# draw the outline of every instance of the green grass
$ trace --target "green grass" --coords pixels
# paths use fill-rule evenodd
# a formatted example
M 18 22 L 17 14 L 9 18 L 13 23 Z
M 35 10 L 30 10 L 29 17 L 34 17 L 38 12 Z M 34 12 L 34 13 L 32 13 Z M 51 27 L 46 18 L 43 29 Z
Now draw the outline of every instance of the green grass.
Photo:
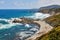
M 60 13 L 59 15 L 55 15 L 48 18 L 44 19 L 47 23 L 54 27 L 52 30 L 53 31 L 48 32 L 47 34 L 43 35 L 42 36 L 37 38 L 36 40 L 60 40 Z
M 60 40 L 60 26 L 59 26 L 55 28 L 50 32 L 40 37 L 38 40 Z
M 56 27 L 60 25 L 60 13 L 59 15 L 55 15 L 45 19 L 45 21 L 49 24 L 54 27 Z

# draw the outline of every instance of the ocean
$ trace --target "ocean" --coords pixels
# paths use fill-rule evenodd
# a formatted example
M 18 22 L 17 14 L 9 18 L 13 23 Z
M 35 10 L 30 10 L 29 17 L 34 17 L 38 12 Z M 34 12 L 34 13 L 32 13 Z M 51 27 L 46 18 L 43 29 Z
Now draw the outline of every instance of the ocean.
M 0 18 L 9 18 L 20 17 L 27 16 L 31 15 L 37 11 L 38 10 L 30 9 L 9 9 L 11 10 L 7 9 L 2 10 L 4 9 L 0 9 Z
M 29 9 L 31 10 L 27 9 L 22 10 L 24 9 L 0 9 L 0 40 L 24 40 L 35 33 L 38 29 L 38 27 L 35 27 L 38 25 L 30 24 L 21 24 L 23 23 L 15 24 L 17 23 L 13 24 L 8 22 L 8 20 L 13 19 L 11 18 L 15 19 L 13 18 L 18 18 L 26 16 L 30 16 L 34 14 L 36 11 L 37 10 L 33 10 Z M 20 38 L 20 36 L 21 36 L 21 37 Z
M 24 17 L 29 18 L 39 19 L 43 19 L 50 16 L 49 14 L 38 13 L 37 10 L 33 9 L 0 9 L 0 40 L 24 40 L 34 34 L 39 30 L 39 26 L 38 28 L 36 24 L 27 24 L 17 23 L 13 23 L 7 22 L 11 19 Z

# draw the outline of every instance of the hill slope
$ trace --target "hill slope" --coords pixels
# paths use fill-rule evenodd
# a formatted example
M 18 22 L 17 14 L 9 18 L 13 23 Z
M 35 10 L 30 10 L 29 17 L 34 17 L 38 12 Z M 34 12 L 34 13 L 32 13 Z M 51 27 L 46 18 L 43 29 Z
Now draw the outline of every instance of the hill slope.
M 59 15 L 55 15 L 45 19 L 45 21 L 49 24 L 54 27 L 54 29 L 48 33 L 44 35 L 39 38 L 36 39 L 39 40 L 60 40 L 60 13 Z
M 54 15 L 45 19 L 45 21 L 49 24 L 54 27 L 56 27 L 60 25 L 60 14 L 56 15 Z
M 48 13 L 52 15 L 53 14 L 55 14 L 60 13 L 60 5 L 49 5 L 51 6 L 41 7 L 38 12 L 44 13 Z
M 37 40 L 60 40 L 60 26 L 58 26 L 55 28 L 50 32 L 45 35 L 44 35 Z

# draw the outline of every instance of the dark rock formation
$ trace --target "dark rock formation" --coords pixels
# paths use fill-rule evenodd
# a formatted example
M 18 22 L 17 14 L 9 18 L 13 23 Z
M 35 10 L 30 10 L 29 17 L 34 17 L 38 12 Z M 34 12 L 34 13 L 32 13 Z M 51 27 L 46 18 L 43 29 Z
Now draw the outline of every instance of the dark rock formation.
M 33 19 L 25 18 L 21 18 L 19 19 L 15 19 L 11 22 L 14 23 L 27 23 L 28 24 L 33 23 Z
M 15 19 L 11 22 L 14 23 L 21 23 L 23 21 L 17 20 L 19 19 Z
M 32 24 L 38 25 L 39 28 L 40 26 L 41 25 L 33 21 L 39 21 L 37 19 L 33 20 L 35 19 L 23 18 L 19 18 L 21 19 L 15 19 L 11 22 L 14 23 L 21 23 Z

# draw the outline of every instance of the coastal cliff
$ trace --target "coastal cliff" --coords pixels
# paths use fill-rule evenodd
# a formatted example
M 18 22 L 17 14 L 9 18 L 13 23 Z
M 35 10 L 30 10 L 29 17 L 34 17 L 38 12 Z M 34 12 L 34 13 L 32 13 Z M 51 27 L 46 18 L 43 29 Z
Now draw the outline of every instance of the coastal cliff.
M 43 9 L 43 6 L 40 10 L 40 11 L 37 12 L 47 13 L 51 15 L 53 15 L 43 20 L 44 21 L 48 24 L 54 28 L 52 29 L 46 33 L 41 36 L 36 38 L 37 39 L 32 39 L 36 37 L 36 36 L 30 39 L 31 40 L 60 40 L 60 6 L 56 5 L 51 5 L 53 6 L 44 7 Z M 41 35 L 40 33 L 39 35 Z M 48 27 L 49 27 L 49 26 L 48 25 Z M 47 30 L 46 29 L 46 31 L 47 31 Z M 43 31 L 42 30 L 42 32 L 43 32 Z
M 43 36 L 37 38 L 36 40 L 60 40 L 60 6 L 56 7 L 56 4 L 55 7 L 50 6 L 47 8 L 48 7 L 44 7 L 40 12 L 45 13 L 53 14 L 53 15 L 45 19 L 43 20 L 54 28 L 49 32 L 48 31 L 45 35 L 41 35 Z M 49 7 L 50 7 L 51 8 L 49 8 Z
M 51 6 L 41 7 L 38 12 L 44 13 L 48 13 L 52 15 L 59 13 L 60 13 L 60 5 L 49 5 Z
M 45 21 L 49 24 L 54 27 L 51 31 L 44 35 L 36 39 L 39 40 L 60 40 L 60 13 L 59 15 L 55 15 L 45 19 Z

